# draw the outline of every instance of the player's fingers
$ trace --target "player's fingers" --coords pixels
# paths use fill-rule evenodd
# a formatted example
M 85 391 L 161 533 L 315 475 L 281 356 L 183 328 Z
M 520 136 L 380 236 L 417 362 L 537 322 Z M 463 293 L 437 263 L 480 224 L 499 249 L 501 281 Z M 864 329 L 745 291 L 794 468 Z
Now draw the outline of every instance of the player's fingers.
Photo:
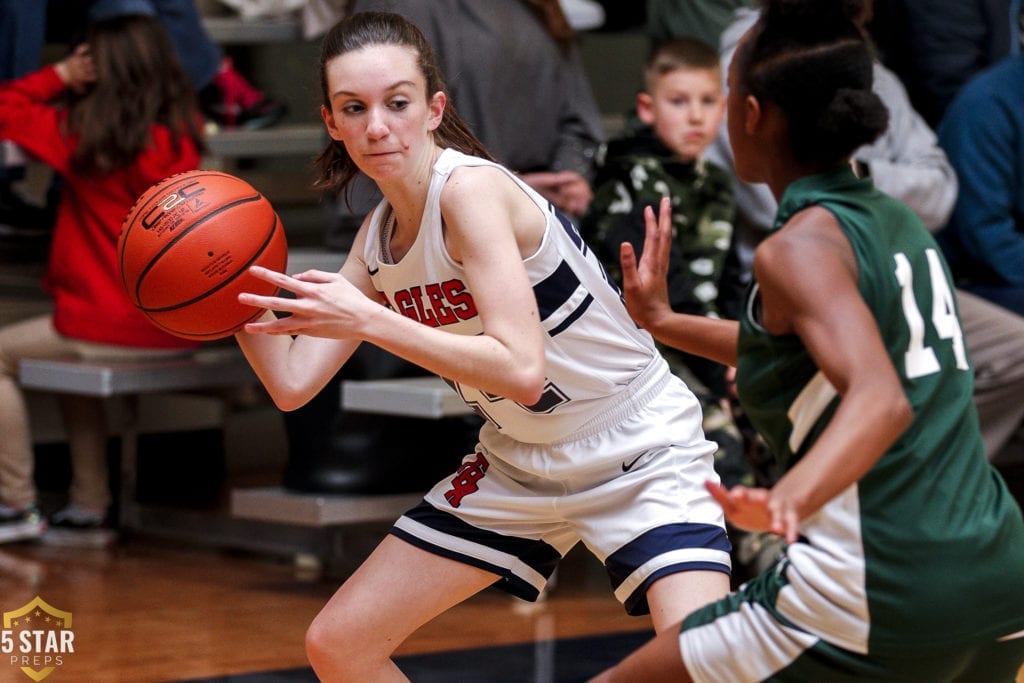
M 704 486 L 714 500 L 720 504 L 725 511 L 731 511 L 736 507 L 729 490 L 718 482 L 706 481 Z
M 648 205 L 644 207 L 643 213 L 645 224 L 645 236 L 643 253 L 652 255 L 657 252 L 657 248 L 660 238 L 658 228 L 658 222 L 652 207 Z
M 787 543 L 791 544 L 797 542 L 799 538 L 799 520 L 796 514 L 792 512 L 787 514 L 787 518 L 785 522 L 785 532 L 783 535 Z
M 774 500 L 766 501 L 770 522 L 769 530 L 773 533 L 783 537 L 787 543 L 795 542 L 799 534 L 799 519 L 795 510 L 784 501 Z
M 331 272 L 314 269 L 311 269 L 300 273 L 292 274 L 291 277 L 302 282 L 315 283 L 328 283 L 337 281 L 339 276 L 337 272 Z
M 671 210 L 671 199 L 667 196 L 662 198 L 659 204 L 659 210 L 657 224 L 657 232 L 658 238 L 656 256 L 657 254 L 659 266 L 667 270 L 667 266 L 670 254 L 672 229 Z
M 624 283 L 636 284 L 637 274 L 637 268 L 635 252 L 631 244 L 627 242 L 623 242 L 620 246 L 620 263 Z
M 247 333 L 254 334 L 267 334 L 276 335 L 293 334 L 294 325 L 283 325 L 278 321 L 264 321 L 260 322 L 254 322 L 246 324 L 244 328 Z
M 273 296 L 259 295 L 247 292 L 239 293 L 237 298 L 239 302 L 245 305 L 276 311 L 289 312 L 294 312 L 298 308 L 300 304 L 299 300 L 288 298 Z
M 284 287 L 297 281 L 290 276 L 258 265 L 253 265 L 249 267 L 248 272 L 259 279 Z
M 742 485 L 737 485 L 729 489 L 729 494 L 732 499 L 737 502 L 745 502 L 749 501 L 750 489 Z

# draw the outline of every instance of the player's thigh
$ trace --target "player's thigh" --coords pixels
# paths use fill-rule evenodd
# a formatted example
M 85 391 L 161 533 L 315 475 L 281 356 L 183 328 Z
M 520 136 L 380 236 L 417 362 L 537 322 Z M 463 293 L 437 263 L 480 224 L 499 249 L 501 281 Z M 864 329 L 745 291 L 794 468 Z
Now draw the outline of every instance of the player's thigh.
M 321 611 L 314 622 L 313 629 L 325 629 L 339 639 L 355 638 L 369 648 L 374 642 L 391 651 L 421 625 L 492 584 L 498 577 L 493 573 L 425 551 L 392 535 L 388 535 L 353 574 L 346 580 Z
M 667 628 L 680 623 L 685 617 L 695 610 L 723 597 L 729 592 L 730 584 L 729 574 L 718 571 L 704 571 L 699 570 L 674 573 L 653 582 L 647 592 L 647 598 L 654 628 L 659 633 Z

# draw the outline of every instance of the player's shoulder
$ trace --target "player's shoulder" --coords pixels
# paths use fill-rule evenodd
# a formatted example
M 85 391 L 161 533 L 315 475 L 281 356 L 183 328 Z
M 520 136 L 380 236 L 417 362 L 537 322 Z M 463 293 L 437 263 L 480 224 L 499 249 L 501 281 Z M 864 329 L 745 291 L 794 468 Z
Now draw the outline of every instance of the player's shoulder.
M 513 192 L 516 188 L 515 182 L 504 168 L 489 164 L 480 165 L 461 165 L 453 169 L 441 193 L 441 208 L 453 208 L 465 203 L 477 204 L 482 201 L 493 203 L 502 203 L 513 197 Z
M 755 259 L 783 273 L 809 266 L 813 267 L 815 260 L 810 255 L 820 256 L 827 252 L 835 251 L 837 246 L 843 245 L 848 249 L 848 243 L 835 216 L 826 208 L 820 205 L 811 205 L 796 212 L 787 218 L 785 224 L 760 243 L 755 253 Z
M 512 183 L 507 170 L 496 164 L 486 163 L 474 164 L 470 163 L 455 166 L 452 170 L 445 188 L 455 189 L 459 188 L 473 190 L 494 186 L 499 187 L 507 182 Z

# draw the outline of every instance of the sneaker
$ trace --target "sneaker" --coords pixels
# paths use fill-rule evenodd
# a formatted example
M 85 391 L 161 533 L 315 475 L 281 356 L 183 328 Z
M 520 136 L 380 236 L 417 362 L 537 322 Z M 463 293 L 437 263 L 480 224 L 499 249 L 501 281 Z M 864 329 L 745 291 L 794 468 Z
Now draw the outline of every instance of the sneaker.
M 227 128 L 243 128 L 253 130 L 265 128 L 274 125 L 283 117 L 288 109 L 284 103 L 269 97 L 246 80 L 234 67 L 230 58 L 224 57 L 220 70 L 212 82 L 203 88 L 199 94 L 201 108 L 205 116 L 214 123 Z
M 73 504 L 72 503 L 50 516 L 48 528 L 42 538 L 43 544 L 63 547 L 104 548 L 113 544 L 116 539 L 116 532 L 106 525 L 105 515 Z
M 4 505 L 0 505 L 0 543 L 5 543 L 41 537 L 46 529 L 46 524 L 36 506 L 32 505 L 19 509 L 12 508 Z

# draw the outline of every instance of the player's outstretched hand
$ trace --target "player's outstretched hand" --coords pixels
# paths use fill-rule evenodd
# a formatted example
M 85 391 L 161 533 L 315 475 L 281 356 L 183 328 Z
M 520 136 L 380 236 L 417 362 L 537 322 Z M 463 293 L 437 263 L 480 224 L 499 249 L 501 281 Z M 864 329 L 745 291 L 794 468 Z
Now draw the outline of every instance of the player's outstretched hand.
M 706 482 L 705 487 L 716 501 L 722 506 L 727 520 L 737 527 L 752 532 L 770 532 L 783 536 L 787 544 L 797 541 L 799 533 L 799 517 L 795 509 L 784 501 L 773 497 L 769 489 L 738 486 L 729 489 L 715 482 Z
M 340 339 L 360 338 L 359 332 L 364 322 L 381 309 L 380 305 L 368 298 L 339 273 L 311 270 L 291 276 L 258 266 L 251 266 L 249 273 L 295 295 L 295 299 L 279 296 L 263 296 L 250 293 L 239 294 L 239 302 L 252 306 L 291 314 L 285 317 L 250 323 L 245 326 L 245 332 L 281 335 L 304 335 Z
M 644 209 L 645 225 L 645 236 L 642 254 L 638 264 L 633 246 L 627 241 L 620 246 L 620 257 L 626 306 L 630 314 L 637 323 L 650 331 L 656 327 L 659 320 L 672 313 L 668 298 L 667 277 L 672 237 L 670 198 L 666 197 L 661 200 L 657 218 L 652 207 L 648 206 Z

